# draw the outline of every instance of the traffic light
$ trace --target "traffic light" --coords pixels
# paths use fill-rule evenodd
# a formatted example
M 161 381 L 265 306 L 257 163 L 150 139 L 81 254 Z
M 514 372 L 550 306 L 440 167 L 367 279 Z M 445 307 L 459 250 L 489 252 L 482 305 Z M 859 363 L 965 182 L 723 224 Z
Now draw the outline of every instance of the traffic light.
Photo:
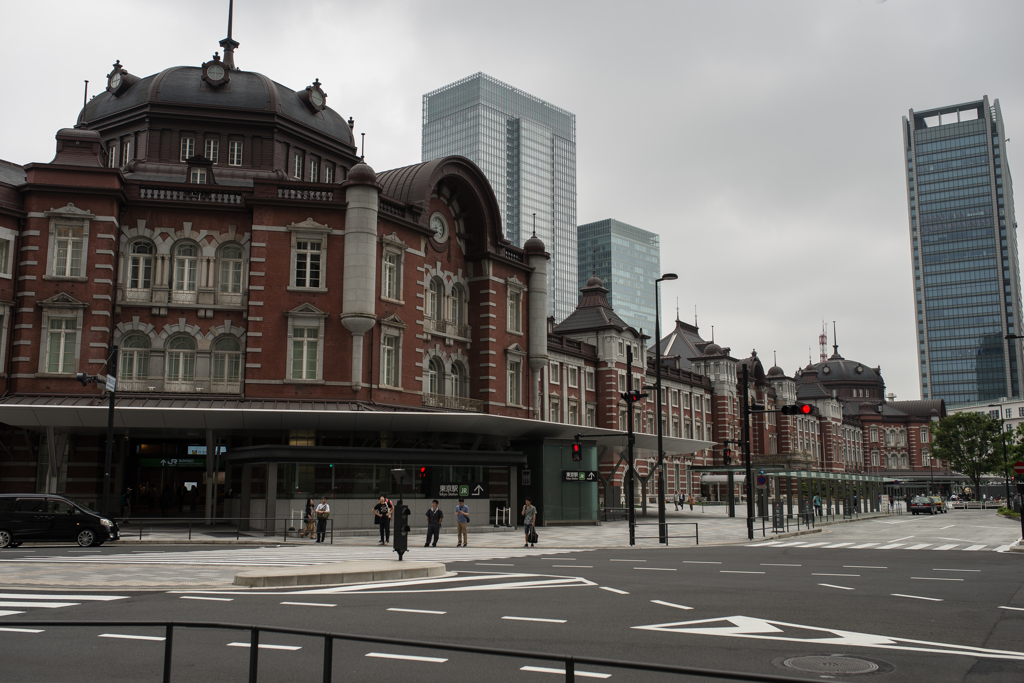
M 725 449 L 723 453 L 724 463 L 726 466 L 731 465 L 732 460 L 731 455 L 731 449 Z
M 91 378 L 85 373 L 76 373 L 76 379 L 81 382 L 82 386 L 88 386 L 89 382 Z
M 805 415 L 809 416 L 818 414 L 816 410 L 812 405 L 801 403 L 797 403 L 792 405 L 785 405 L 781 407 L 780 412 L 784 415 Z
M 572 461 L 581 461 L 582 457 L 582 445 L 579 440 L 575 440 L 572 444 Z
M 638 390 L 633 390 L 619 394 L 627 404 L 634 404 L 638 402 L 643 398 L 645 398 L 649 395 Z
M 410 529 L 408 521 L 410 513 L 409 507 L 403 504 L 397 504 L 394 510 L 394 538 L 393 547 L 394 551 L 398 553 L 400 561 L 408 549 L 408 536 Z
M 426 478 L 426 467 L 421 467 L 419 470 L 418 474 L 419 478 Z

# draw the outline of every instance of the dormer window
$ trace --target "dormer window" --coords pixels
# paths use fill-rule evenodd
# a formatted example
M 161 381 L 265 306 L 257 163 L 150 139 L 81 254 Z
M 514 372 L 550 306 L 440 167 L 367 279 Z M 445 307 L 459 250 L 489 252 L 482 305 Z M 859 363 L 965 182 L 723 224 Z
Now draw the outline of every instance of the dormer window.
M 193 184 L 207 184 L 207 171 L 203 168 L 192 168 L 190 174 L 190 182 Z

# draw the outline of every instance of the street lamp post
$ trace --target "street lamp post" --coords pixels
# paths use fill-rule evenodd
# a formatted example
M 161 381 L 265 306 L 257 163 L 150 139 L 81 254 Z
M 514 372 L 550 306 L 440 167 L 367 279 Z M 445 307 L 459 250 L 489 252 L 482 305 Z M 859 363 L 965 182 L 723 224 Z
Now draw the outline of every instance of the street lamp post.
M 1009 477 L 1008 464 L 1006 459 L 1005 446 L 1005 430 L 1004 428 L 1003 441 L 1003 461 L 1005 489 L 1007 505 L 1009 505 L 1010 497 Z M 1008 341 L 1008 346 L 1014 339 L 1024 339 L 1024 335 L 1007 334 L 1004 338 Z M 1022 514 L 1022 534 L 1024 534 L 1024 514 Z M 1018 364 L 1023 359 L 1017 358 Z M 1001 413 L 999 414 L 1003 415 L 1001 407 L 1000 409 Z
M 675 273 L 665 273 L 659 278 L 655 280 L 655 336 L 656 358 L 656 405 L 657 421 L 656 425 L 657 437 L 658 497 L 659 542 L 667 544 L 668 540 L 667 536 L 665 492 L 665 467 L 662 437 L 662 385 L 661 381 L 662 367 L 660 340 L 660 303 L 659 284 L 663 281 L 671 281 L 679 278 Z
M 113 345 L 107 361 L 107 374 L 105 379 L 101 381 L 99 376 L 88 375 L 84 373 L 78 373 L 75 378 L 85 386 L 92 382 L 103 384 L 107 388 L 109 398 L 106 447 L 104 466 L 103 498 L 101 513 L 105 516 L 109 516 L 109 504 L 113 447 L 113 436 L 116 384 L 116 378 L 118 354 L 118 345 Z
M 1005 492 L 1007 504 L 1009 503 L 1010 495 L 1008 467 L 1006 454 L 1005 431 L 1005 424 L 1004 409 L 1001 405 L 993 404 L 989 404 L 989 407 L 998 407 L 1001 424 L 1001 445 L 1004 475 Z

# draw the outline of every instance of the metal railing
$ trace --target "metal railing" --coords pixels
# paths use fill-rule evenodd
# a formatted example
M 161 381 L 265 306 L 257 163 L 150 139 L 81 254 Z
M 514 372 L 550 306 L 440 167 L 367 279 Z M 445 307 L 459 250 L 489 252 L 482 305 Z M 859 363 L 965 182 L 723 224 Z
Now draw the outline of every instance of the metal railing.
M 695 541 L 695 545 L 699 545 L 699 531 L 697 522 L 675 522 L 665 521 L 665 544 L 668 545 L 668 539 L 672 537 L 670 530 L 670 526 L 690 525 L 694 526 L 694 535 L 680 535 L 673 536 L 678 539 L 686 539 L 693 538 Z M 660 522 L 655 522 L 651 523 L 636 523 L 633 527 L 649 526 L 660 527 Z M 657 534 L 656 536 L 634 536 L 635 540 L 646 539 L 661 540 Z
M 120 538 L 128 538 L 126 526 L 132 526 L 130 537 L 136 537 L 134 526 L 138 525 L 138 539 L 143 541 L 143 532 L 148 524 L 150 534 L 162 526 L 165 530 L 172 527 L 182 530 L 187 529 L 187 537 L 191 542 L 193 530 L 209 532 L 214 531 L 227 532 L 234 531 L 239 541 L 242 533 L 275 536 L 281 534 L 284 541 L 288 540 L 290 534 L 292 538 L 299 537 L 302 530 L 297 527 L 289 529 L 289 525 L 295 523 L 292 518 L 225 517 L 220 517 L 209 521 L 204 518 L 144 518 L 130 517 L 127 521 L 119 523 Z M 271 521 L 275 523 L 273 529 L 242 529 L 242 525 L 248 527 L 252 522 L 263 522 L 265 527 Z M 334 518 L 328 518 L 326 535 L 330 537 L 329 543 L 333 544 L 334 532 Z M 280 532 L 276 529 L 278 522 L 283 522 L 284 529 Z M 112 519 L 119 519 L 115 514 Z
M 612 659 L 542 652 L 535 652 L 395 638 L 279 627 L 212 622 L 138 621 L 0 621 L 0 628 L 23 628 L 27 626 L 60 628 L 101 627 L 155 628 L 164 630 L 163 642 L 162 681 L 168 683 L 172 680 L 174 629 L 193 629 L 249 631 L 248 682 L 256 683 L 258 679 L 260 633 L 272 633 L 314 638 L 323 640 L 322 682 L 331 683 L 334 670 L 334 641 L 338 640 L 467 653 L 523 660 L 534 660 L 563 663 L 566 683 L 575 683 L 575 669 L 579 664 L 637 671 L 655 672 L 729 680 L 771 683 L 794 683 L 791 677 Z
M 495 515 L 494 527 L 511 527 L 511 507 L 505 507 L 503 508 L 496 508 Z

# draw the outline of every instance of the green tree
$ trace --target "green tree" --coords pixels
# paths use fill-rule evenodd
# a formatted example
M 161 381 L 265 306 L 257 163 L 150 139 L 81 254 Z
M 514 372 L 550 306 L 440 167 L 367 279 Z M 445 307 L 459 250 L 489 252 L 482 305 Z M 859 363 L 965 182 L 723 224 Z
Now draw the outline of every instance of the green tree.
M 934 435 L 933 450 L 935 457 L 948 462 L 951 469 L 970 478 L 974 485 L 974 494 L 978 495 L 980 491 L 980 480 L 982 475 L 1001 468 L 1001 422 L 981 413 L 969 412 L 962 412 L 949 415 L 931 426 Z

